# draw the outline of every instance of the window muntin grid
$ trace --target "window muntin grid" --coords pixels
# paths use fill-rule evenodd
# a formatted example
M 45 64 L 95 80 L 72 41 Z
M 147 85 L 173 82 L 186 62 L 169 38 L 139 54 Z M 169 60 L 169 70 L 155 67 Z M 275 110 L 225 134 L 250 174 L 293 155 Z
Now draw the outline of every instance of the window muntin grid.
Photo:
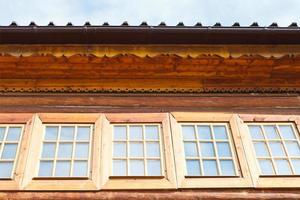
M 93 143 L 91 143 L 93 135 L 93 126 L 86 124 L 48 124 L 44 126 L 44 135 L 42 144 L 42 148 L 40 156 L 39 164 L 38 177 L 89 177 L 91 147 Z
M 300 155 L 299 136 L 294 124 L 290 123 L 249 123 L 248 126 L 252 141 L 257 161 L 260 171 L 260 175 L 300 175 Z
M 163 176 L 162 148 L 161 133 L 161 124 L 114 124 L 113 129 L 113 150 L 112 155 L 113 161 L 112 176 Z
M 22 136 L 23 129 L 23 125 L 0 125 L 0 179 L 11 179 L 13 175 L 14 169 L 15 171 L 16 159 L 17 157 L 19 152 L 20 140 Z
M 238 169 L 236 162 L 235 153 L 233 149 L 233 144 L 230 131 L 227 123 L 181 123 L 181 130 L 183 141 L 186 164 L 186 176 L 239 176 Z

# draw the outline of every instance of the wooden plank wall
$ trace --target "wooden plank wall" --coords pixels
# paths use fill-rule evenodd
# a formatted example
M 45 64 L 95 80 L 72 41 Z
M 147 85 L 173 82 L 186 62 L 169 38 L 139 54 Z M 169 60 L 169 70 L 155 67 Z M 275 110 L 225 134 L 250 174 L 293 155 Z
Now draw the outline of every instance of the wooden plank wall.
M 121 95 L 111 94 L 109 95 L 93 94 L 11 94 L 3 94 L 0 98 L 0 112 L 17 112 L 21 113 L 32 112 L 81 112 L 79 113 L 89 112 L 93 113 L 98 112 L 159 112 L 182 111 L 204 111 L 238 113 L 286 114 L 300 114 L 300 98 L 298 94 L 290 95 L 269 95 L 249 94 L 205 95 L 201 96 L 175 95 L 171 96 L 163 95 L 158 96 L 152 95 Z

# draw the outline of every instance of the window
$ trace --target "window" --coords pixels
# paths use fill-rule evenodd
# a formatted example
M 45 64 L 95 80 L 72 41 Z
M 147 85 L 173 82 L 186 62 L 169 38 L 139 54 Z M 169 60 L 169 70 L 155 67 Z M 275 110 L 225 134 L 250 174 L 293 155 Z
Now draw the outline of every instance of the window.
M 22 185 L 25 190 L 98 190 L 100 187 L 100 163 L 101 165 L 100 155 L 102 120 L 103 116 L 98 114 L 58 113 L 41 113 L 34 116 L 33 128 L 31 132 L 31 139 L 29 147 L 29 153 L 23 179 Z
M 239 116 L 242 121 L 241 125 L 244 135 L 244 143 L 247 155 L 249 166 L 252 171 L 251 174 L 254 181 L 254 187 L 263 188 L 273 188 L 278 187 L 282 188 L 287 187 L 293 187 L 295 188 L 300 187 L 299 170 L 300 165 L 299 164 L 300 160 L 299 137 L 300 120 L 299 116 L 285 115 L 248 115 L 244 114 Z
M 125 125 L 114 125 L 113 130 L 113 176 L 161 176 L 162 174 L 161 149 L 160 138 L 160 129 L 161 129 L 159 124 L 129 124 Z
M 27 148 L 29 141 L 29 134 L 32 127 L 33 114 L 24 114 L 20 113 L 16 114 L 12 113 L 7 114 L 0 114 L 0 190 L 20 190 L 23 177 L 24 169 L 26 164 L 27 152 L 28 154 Z
M 13 190 L 75 190 L 163 189 L 186 188 L 277 188 L 289 187 L 300 188 L 300 117 L 288 115 L 241 115 L 221 113 L 174 112 L 172 113 L 128 113 L 84 114 L 72 113 L 6 114 L 0 114 L 0 189 Z
M 17 155 L 19 151 L 18 150 L 20 145 L 19 145 L 21 137 L 23 130 L 23 126 L 19 125 L 0 125 L 0 179 L 12 179 L 13 174 L 15 167 Z
M 186 166 L 186 176 L 234 176 L 238 175 L 235 156 L 234 152 L 232 148 L 232 142 L 231 135 L 229 132 L 228 125 L 224 123 L 212 123 L 208 124 L 200 123 L 195 123 L 191 124 L 181 124 L 181 130 L 183 139 L 185 156 Z
M 248 124 L 249 129 L 255 151 L 256 156 L 259 166 L 261 175 L 300 175 L 300 158 L 299 137 L 296 133 L 293 124 L 273 123 L 262 123 L 260 124 Z
M 43 144 L 40 161 L 39 168 L 38 177 L 85 177 L 89 176 L 90 157 L 92 132 L 93 128 L 92 125 L 75 125 L 68 124 L 64 125 L 44 125 L 44 135 Z
M 106 189 L 167 189 L 176 188 L 176 179 L 171 135 L 169 118 L 167 113 L 119 113 L 117 114 L 105 114 L 106 118 L 103 123 L 102 138 L 103 143 L 101 155 L 102 160 L 101 171 L 101 188 Z
M 243 147 L 238 126 L 238 115 L 217 113 L 173 112 L 171 118 L 171 126 L 172 130 L 175 155 L 175 160 L 177 172 L 178 188 L 218 188 L 251 187 L 252 185 L 251 177 Z

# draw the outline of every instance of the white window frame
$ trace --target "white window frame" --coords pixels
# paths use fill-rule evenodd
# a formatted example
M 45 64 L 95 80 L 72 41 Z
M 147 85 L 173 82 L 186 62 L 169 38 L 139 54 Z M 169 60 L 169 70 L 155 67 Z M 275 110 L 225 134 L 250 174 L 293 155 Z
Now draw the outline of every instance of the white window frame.
M 129 134 L 129 127 L 132 126 L 142 126 L 143 128 L 143 139 L 139 141 L 134 141 L 132 142 L 143 143 L 143 150 L 144 156 L 142 157 L 130 157 L 126 156 L 127 171 L 126 174 L 129 174 L 129 170 L 128 163 L 130 159 L 132 159 L 143 160 L 144 166 L 144 173 L 147 174 L 147 169 L 146 160 L 150 158 L 147 158 L 145 149 L 146 147 L 146 143 L 150 141 L 146 140 L 145 139 L 145 126 L 150 125 L 158 126 L 159 136 L 158 140 L 153 142 L 157 142 L 159 143 L 159 147 L 160 155 L 159 159 L 155 158 L 154 160 L 158 160 L 161 162 L 161 166 L 160 171 L 161 169 L 161 175 L 155 176 L 148 176 L 153 178 L 155 177 L 159 177 L 163 178 L 165 175 L 165 164 L 163 161 L 165 160 L 163 152 L 163 147 L 162 129 L 162 125 L 158 123 L 132 123 L 128 124 L 124 123 L 115 123 L 111 125 L 114 126 L 126 126 L 127 132 L 127 136 L 126 141 L 116 141 L 113 137 L 113 142 L 122 142 L 126 142 L 126 148 L 127 154 L 129 151 L 129 143 L 132 141 L 128 138 Z M 134 177 L 129 175 L 121 176 L 114 176 L 112 171 L 109 178 L 126 177 Z M 113 156 L 114 152 L 112 149 L 112 158 L 118 160 L 122 160 Z M 149 177 L 146 175 L 142 176 L 136 176 L 137 178 L 142 177 Z M 115 134 L 112 134 L 112 138 L 113 136 Z M 113 143 L 111 144 L 114 145 Z
M 233 162 L 234 166 L 234 170 L 236 175 L 229 176 L 225 175 L 221 175 L 211 176 L 210 177 L 238 177 L 240 172 L 239 173 L 239 169 L 237 157 L 235 150 L 232 136 L 230 128 L 228 123 L 212 122 L 214 123 L 206 122 L 196 122 L 192 123 L 182 122 L 184 123 L 179 123 L 179 129 L 183 128 L 181 127 L 187 125 L 195 126 L 202 125 L 209 126 L 211 131 L 213 131 L 213 126 L 225 126 L 228 135 L 228 139 L 225 141 L 221 141 L 222 142 L 228 142 L 230 146 L 230 150 L 232 155 L 231 158 L 226 159 L 226 158 L 223 159 L 226 160 L 231 159 Z M 224 160 L 218 157 L 216 142 L 220 142 L 219 140 L 215 140 L 215 138 L 212 138 L 209 142 L 213 142 L 215 156 L 213 158 L 209 158 L 207 157 L 203 158 L 199 155 L 197 159 L 195 160 L 201 160 L 200 164 L 201 163 L 204 161 L 202 160 L 211 159 L 215 160 L 218 163 L 217 166 L 218 173 L 221 172 L 220 165 L 220 160 Z M 191 177 L 189 178 L 198 177 L 209 177 L 209 176 L 202 175 L 196 176 L 191 175 L 187 175 L 187 172 L 185 171 L 186 174 L 185 177 Z M 198 139 L 197 128 L 196 131 L 196 139 L 194 140 L 196 143 L 200 142 L 208 142 L 206 141 L 202 141 Z M 198 144 L 197 145 L 197 150 L 199 154 L 201 151 Z M 200 166 L 202 173 L 200 174 L 203 174 L 203 170 L 204 170 L 202 163 Z M 179 130 L 181 133 L 181 138 L 182 136 L 182 130 Z M 184 139 L 182 139 L 182 142 L 184 142 Z M 185 158 L 186 160 L 186 155 Z

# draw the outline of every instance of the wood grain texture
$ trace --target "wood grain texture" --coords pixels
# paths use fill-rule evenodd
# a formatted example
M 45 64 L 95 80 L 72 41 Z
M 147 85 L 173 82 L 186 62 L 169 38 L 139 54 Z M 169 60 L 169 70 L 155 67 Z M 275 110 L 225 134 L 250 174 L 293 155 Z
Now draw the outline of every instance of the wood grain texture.
M 290 91 L 299 92 L 300 84 L 300 56 L 293 56 L 282 54 L 282 57 L 264 57 L 260 55 L 245 55 L 235 58 L 230 57 L 226 58 L 215 55 L 199 55 L 195 57 L 183 57 L 173 54 L 162 54 L 152 57 L 141 57 L 131 54 L 121 54 L 111 57 L 97 57 L 90 54 L 85 55 L 79 54 L 68 57 L 63 56 L 57 57 L 50 55 L 35 55 L 24 57 L 19 57 L 8 55 L 0 55 L 0 91 L 6 92 L 10 91 L 37 92 L 41 91 L 46 92 L 53 92 L 57 91 L 64 92 L 116 92 L 120 91 L 135 92 L 151 92 L 155 91 L 190 92 L 220 91 L 227 92 L 244 91 L 268 91 L 275 92 Z
M 270 190 L 266 189 L 262 190 L 254 189 L 241 189 L 237 190 L 227 189 L 220 189 L 192 190 L 185 190 L 177 191 L 171 190 L 163 191 L 165 190 L 136 191 L 132 192 L 126 191 L 114 191 L 82 192 L 14 192 L 0 192 L 0 198 L 3 199 L 17 200 L 30 199 L 51 199 L 62 200 L 71 199 L 75 200 L 84 199 L 110 199 L 114 200 L 125 199 L 142 199 L 149 200 L 156 199 L 172 200 L 176 199 L 193 200 L 205 199 L 214 200 L 225 199 L 229 200 L 236 199 L 247 199 L 254 200 L 259 199 L 270 200 L 287 199 L 291 200 L 300 198 L 300 194 L 299 190 L 284 190 L 280 189 Z

